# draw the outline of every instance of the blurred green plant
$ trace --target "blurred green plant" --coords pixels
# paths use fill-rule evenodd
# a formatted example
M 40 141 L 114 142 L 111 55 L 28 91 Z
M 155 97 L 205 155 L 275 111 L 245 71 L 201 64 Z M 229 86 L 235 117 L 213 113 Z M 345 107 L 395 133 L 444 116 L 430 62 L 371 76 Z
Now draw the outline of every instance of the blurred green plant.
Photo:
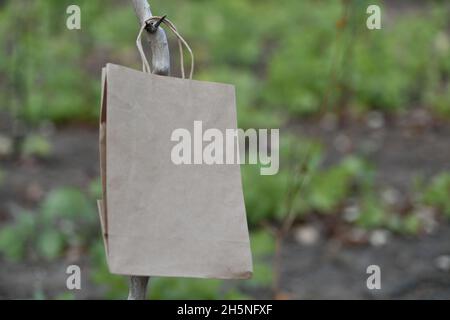
M 309 0 L 301 1 L 284 0 L 259 2 L 251 0 L 201 0 L 186 2 L 179 0 L 168 3 L 160 0 L 154 0 L 152 6 L 169 14 L 192 45 L 196 54 L 197 79 L 234 83 L 237 88 L 239 124 L 244 127 L 277 127 L 284 122 L 285 115 L 306 115 L 316 113 L 326 108 L 352 107 L 390 111 L 402 110 L 418 104 L 428 105 L 439 114 L 448 115 L 450 55 L 447 17 L 450 9 L 442 2 L 431 2 L 428 9 L 420 13 L 408 12 L 391 19 L 383 18 L 383 28 L 374 32 L 365 28 L 366 10 L 368 4 L 382 5 L 380 1 L 358 0 L 325 2 Z M 3 54 L 0 64 L 1 91 L 0 107 L 9 109 L 33 124 L 48 118 L 54 122 L 75 121 L 94 121 L 98 115 L 100 67 L 109 60 L 138 68 L 138 61 L 134 46 L 137 26 L 131 5 L 115 2 L 110 5 L 106 15 L 99 2 L 83 0 L 78 1 L 83 13 L 82 32 L 66 30 L 64 10 L 71 2 L 67 0 L 32 2 L 19 0 L 6 2 L 0 12 L 0 44 Z M 180 68 L 174 61 L 174 75 Z
M 0 96 L 2 102 L 0 107 L 9 109 L 15 114 L 30 122 L 35 124 L 44 119 L 56 121 L 92 120 L 98 113 L 95 102 L 98 98 L 97 82 L 91 71 L 86 68 L 90 55 L 94 53 L 90 50 L 92 39 L 90 28 L 83 30 L 83 35 L 79 32 L 72 32 L 65 28 L 65 10 L 72 2 L 48 0 L 39 2 L 17 1 L 7 1 L 0 12 L 0 46 L 3 53 L 0 65 L 0 75 L 3 79 L 2 86 L 6 88 L 5 93 Z M 87 26 L 94 13 L 100 14 L 100 4 L 92 1 L 79 1 L 83 9 L 83 18 Z M 95 22 L 90 25 L 95 26 Z
M 310 174 L 317 169 L 322 157 L 322 146 L 315 141 L 305 139 L 304 138 L 287 133 L 280 135 L 280 144 L 279 149 L 280 165 L 279 172 L 275 175 L 261 175 L 259 165 L 245 165 L 241 166 L 244 194 L 249 223 L 254 226 L 262 221 L 275 220 L 280 220 L 287 214 L 288 206 L 288 199 L 295 188 L 299 176 L 292 173 L 301 170 L 301 176 L 306 173 Z M 295 205 L 300 206 L 303 204 L 296 200 L 301 198 L 296 197 Z
M 52 151 L 52 146 L 50 142 L 44 137 L 40 135 L 35 134 L 27 135 L 21 145 L 21 152 L 22 156 L 27 157 L 34 157 L 45 158 L 50 156 Z
M 427 101 L 422 88 L 426 88 L 433 77 L 443 72 L 444 64 L 434 62 L 429 58 L 435 55 L 433 47 L 436 38 L 446 27 L 446 18 L 448 11 L 439 4 L 431 11 L 406 13 L 397 19 L 391 24 L 385 25 L 382 29 L 375 32 L 361 28 L 359 30 L 359 40 L 355 41 L 352 61 L 349 65 L 353 70 L 348 72 L 355 95 L 355 104 L 370 108 L 388 111 L 405 109 L 410 106 Z M 446 60 L 450 57 L 448 53 L 441 52 L 442 55 L 446 55 Z
M 247 165 L 242 167 L 244 192 L 249 224 L 253 227 L 261 226 L 268 222 L 276 225 L 283 222 L 291 209 L 295 220 L 301 219 L 310 214 L 339 215 L 348 204 L 349 199 L 357 204 L 357 214 L 353 224 L 365 229 L 386 228 L 394 232 L 402 234 L 417 234 L 422 228 L 422 222 L 414 211 L 415 206 L 408 212 L 400 214 L 396 213 L 394 208 L 384 203 L 375 185 L 375 169 L 364 159 L 354 156 L 345 157 L 340 162 L 324 168 L 322 164 L 323 160 L 320 144 L 293 136 L 285 135 L 282 139 L 280 154 L 282 161 L 279 174 L 272 176 L 261 176 L 258 166 Z M 446 174 L 435 177 L 430 185 L 421 188 L 424 203 L 442 210 L 447 214 L 450 207 L 449 198 L 450 179 Z M 308 178 L 297 190 L 295 186 L 295 172 L 299 170 L 298 164 L 304 162 L 304 166 L 299 175 Z
M 275 251 L 275 240 L 272 234 L 270 234 L 266 229 L 259 229 L 261 230 L 256 230 L 251 233 L 251 247 L 253 256 L 254 272 L 252 279 L 249 280 L 249 285 L 253 287 L 260 288 L 265 288 L 269 287 L 272 283 L 274 274 L 273 273 L 274 271 L 272 266 L 271 259 Z
M 338 165 L 336 165 L 317 173 L 312 177 L 310 185 L 304 193 L 307 203 L 309 204 L 308 209 L 323 213 L 334 212 L 353 192 L 352 188 L 361 187 L 364 181 L 371 175 L 367 165 L 361 159 L 354 157 L 344 158 Z
M 280 171 L 274 176 L 262 176 L 259 171 L 259 167 L 254 165 L 246 165 L 242 167 L 244 192 L 249 221 L 250 225 L 256 225 L 260 222 L 273 220 L 280 221 L 286 216 L 289 205 L 289 197 L 295 192 L 291 207 L 297 217 L 307 213 L 316 212 L 326 214 L 335 213 L 351 195 L 357 194 L 358 188 L 362 194 L 373 178 L 373 171 L 367 163 L 361 159 L 353 156 L 344 159 L 336 165 L 326 168 L 320 167 L 323 160 L 322 151 L 323 147 L 316 142 L 285 134 L 281 139 L 280 156 L 281 160 Z M 306 176 L 310 179 L 295 191 L 295 180 Z M 301 177 L 295 176 L 295 172 L 299 171 Z
M 27 247 L 31 242 L 31 236 L 34 232 L 36 223 L 33 213 L 23 211 L 18 214 L 12 224 L 4 226 L 0 229 L 0 252 L 4 254 L 5 257 L 12 261 L 18 261 L 25 257 Z
M 425 189 L 422 195 L 422 200 L 424 204 L 437 208 L 442 211 L 443 214 L 449 218 L 450 218 L 450 172 L 444 172 L 434 177 L 429 185 Z
M 77 189 L 69 187 L 52 190 L 46 197 L 37 212 L 19 212 L 11 223 L 0 229 L 0 250 L 8 259 L 16 261 L 35 254 L 40 259 L 52 260 L 58 258 L 63 252 L 67 248 L 71 246 L 86 247 L 92 242 L 98 232 L 96 228 L 97 217 L 91 200 L 83 193 Z
M 264 85 L 263 100 L 269 105 L 286 110 L 295 115 L 311 114 L 320 111 L 324 97 L 329 88 L 330 75 L 334 54 L 336 35 L 336 21 L 340 18 L 342 7 L 339 1 L 327 2 L 315 2 L 313 6 L 311 1 L 297 1 L 286 3 L 285 20 L 277 20 L 280 25 L 275 27 L 280 33 L 276 47 L 276 51 L 268 62 L 267 79 Z M 285 25 L 288 20 L 295 20 L 299 22 L 298 27 L 294 28 Z
M 356 224 L 361 227 L 367 229 L 372 229 L 381 227 L 385 226 L 386 221 L 387 211 L 380 202 L 378 196 L 377 198 L 373 191 L 366 194 L 365 193 L 360 201 L 360 212 L 356 220 Z M 398 231 L 402 230 L 399 227 Z

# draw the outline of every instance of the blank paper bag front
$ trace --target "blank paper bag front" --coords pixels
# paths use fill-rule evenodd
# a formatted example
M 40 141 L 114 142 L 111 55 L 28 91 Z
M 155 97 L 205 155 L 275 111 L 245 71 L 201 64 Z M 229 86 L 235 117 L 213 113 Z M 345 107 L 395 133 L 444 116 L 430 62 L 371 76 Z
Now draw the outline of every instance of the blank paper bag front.
M 215 127 L 225 134 L 225 129 L 236 129 L 235 87 L 229 85 L 166 77 L 144 73 L 109 63 L 103 70 L 103 90 L 100 129 L 100 151 L 103 192 L 103 200 L 98 202 L 109 267 L 112 273 L 132 275 L 196 277 L 209 278 L 249 278 L 252 272 L 252 263 L 239 164 L 226 165 L 188 164 L 175 165 L 171 159 L 172 148 L 178 143 L 171 140 L 172 132 L 180 127 L 190 131 L 194 146 L 194 121 L 202 121 L 203 130 Z

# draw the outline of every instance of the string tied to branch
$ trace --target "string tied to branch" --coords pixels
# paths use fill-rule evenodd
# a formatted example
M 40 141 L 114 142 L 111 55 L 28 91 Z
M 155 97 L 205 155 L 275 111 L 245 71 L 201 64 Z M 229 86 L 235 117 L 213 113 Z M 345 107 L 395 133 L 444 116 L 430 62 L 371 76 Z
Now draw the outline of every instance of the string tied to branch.
M 148 32 L 156 32 L 160 24 L 164 24 L 174 33 L 177 38 L 180 56 L 180 63 L 182 78 L 185 79 L 184 58 L 183 44 L 190 54 L 191 62 L 190 71 L 189 75 L 189 79 L 192 79 L 193 75 L 194 67 L 194 58 L 193 51 L 185 40 L 180 34 L 174 24 L 165 16 L 152 16 L 143 23 L 140 29 L 136 42 L 137 47 L 142 60 L 143 72 L 152 73 L 150 66 L 143 49 L 142 44 L 142 35 L 144 30 L 151 30 Z

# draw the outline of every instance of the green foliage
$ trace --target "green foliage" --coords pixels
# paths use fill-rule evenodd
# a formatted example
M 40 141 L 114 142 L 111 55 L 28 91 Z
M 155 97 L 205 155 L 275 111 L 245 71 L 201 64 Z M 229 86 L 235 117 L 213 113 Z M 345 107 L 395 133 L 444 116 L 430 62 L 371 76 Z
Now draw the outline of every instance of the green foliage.
M 259 230 L 251 233 L 251 246 L 253 257 L 253 264 L 254 270 L 252 278 L 249 280 L 248 285 L 256 287 L 270 287 L 273 280 L 273 271 L 272 266 L 268 258 L 272 257 L 275 251 L 275 239 L 271 234 L 264 230 Z
M 448 73 L 450 69 L 447 24 L 448 9 L 442 1 L 433 3 L 430 10 L 396 16 L 395 20 L 383 19 L 383 28 L 374 32 L 365 28 L 366 9 L 369 4 L 380 4 L 380 1 L 358 0 L 329 2 L 308 0 L 302 1 L 284 0 L 255 1 L 251 0 L 167 1 L 156 0 L 151 4 L 156 8 L 163 8 L 193 47 L 197 64 L 196 77 L 201 80 L 229 82 L 237 85 L 239 124 L 244 127 L 276 127 L 284 121 L 284 114 L 295 115 L 311 114 L 330 107 L 340 108 L 349 105 L 364 109 L 373 108 L 389 111 L 405 109 L 418 102 L 426 104 L 440 114 L 449 115 Z M 82 9 L 82 32 L 65 29 L 65 10 L 71 1 L 40 1 L 29 3 L 25 0 L 5 2 L 0 15 L 0 47 L 4 53 L 0 62 L 1 87 L 0 106 L 11 109 L 28 121 L 36 123 L 44 119 L 55 121 L 94 121 L 98 115 L 100 68 L 107 60 L 139 68 L 134 41 L 138 26 L 131 6 L 120 3 L 111 3 L 106 14 L 99 2 L 84 0 L 76 2 Z M 174 59 L 174 74 L 178 74 L 179 63 Z
M 264 230 L 259 230 L 251 232 L 251 246 L 252 252 L 255 257 L 262 258 L 266 257 L 274 253 L 275 247 L 274 239 L 271 234 Z
M 417 215 L 412 214 L 408 214 L 404 219 L 403 224 L 403 232 L 407 234 L 411 234 L 414 235 L 418 234 L 419 231 L 421 227 L 421 222 Z
M 48 259 L 55 259 L 62 251 L 62 249 L 70 245 L 75 246 L 80 246 L 88 244 L 96 232 L 95 228 L 97 220 L 96 212 L 91 200 L 83 193 L 76 188 L 66 187 L 51 191 L 44 200 L 41 206 L 38 219 L 41 231 L 37 239 L 38 252 L 44 257 Z
M 261 221 L 273 219 L 281 219 L 287 214 L 289 198 L 291 192 L 298 192 L 296 184 L 315 168 L 320 160 L 321 146 L 313 141 L 309 141 L 290 135 L 287 133 L 280 136 L 280 165 L 279 172 L 274 175 L 261 175 L 260 165 L 245 165 L 241 167 L 246 207 L 250 224 L 254 225 Z
M 401 215 L 390 212 L 384 215 L 384 221 L 382 226 L 398 234 L 409 235 L 417 235 L 421 230 L 423 228 L 422 223 L 418 216 L 414 212 L 410 212 L 405 215 Z
M 392 25 L 385 25 L 382 29 L 375 32 L 360 28 L 360 41 L 355 41 L 352 62 L 350 66 L 353 70 L 350 78 L 355 95 L 355 103 L 367 107 L 390 111 L 405 108 L 412 104 L 425 99 L 420 93 L 426 84 L 430 69 L 434 63 L 430 58 L 433 54 L 433 43 L 440 30 L 444 29 L 446 21 L 442 11 L 434 11 L 427 13 L 409 13 L 404 15 Z M 433 74 L 438 74 L 439 70 L 434 70 Z
M 253 73 L 249 70 L 228 67 L 222 66 L 223 67 L 211 68 L 206 71 L 201 72 L 196 76 L 200 80 L 210 81 L 212 79 L 217 82 L 229 83 L 235 85 L 236 89 L 236 96 L 238 108 L 237 112 L 239 128 L 280 128 L 285 120 L 282 114 L 266 109 L 257 106 L 257 101 L 259 98 L 259 93 L 261 90 L 261 83 Z
M 288 20 L 297 20 L 301 23 L 297 28 L 280 26 L 277 30 L 281 33 L 277 51 L 270 60 L 268 67 L 268 76 L 263 97 L 267 104 L 282 108 L 294 114 L 309 114 L 319 111 L 324 97 L 329 86 L 329 81 L 336 31 L 336 22 L 341 16 L 341 6 L 339 2 L 316 2 L 313 6 L 311 1 L 297 1 L 294 3 L 287 3 L 286 20 L 281 22 L 284 26 Z
M 392 31 L 382 30 L 383 31 L 372 32 L 367 34 L 368 43 L 364 42 L 360 42 L 355 45 L 353 65 L 355 72 L 352 76 L 352 82 L 356 97 L 357 103 L 367 108 L 371 108 L 387 110 L 394 110 L 408 105 L 406 103 L 408 98 L 407 90 L 411 87 L 411 83 L 415 80 L 410 78 L 411 73 L 404 69 L 398 58 L 393 55 L 393 46 L 388 42 L 392 40 L 386 35 Z
M 91 200 L 83 193 L 78 189 L 71 187 L 63 187 L 50 192 L 44 200 L 41 206 L 40 213 L 44 223 L 59 222 L 56 220 L 66 218 L 74 221 L 77 217 L 88 223 L 93 222 L 97 217 L 91 214 L 95 211 Z M 71 226 L 67 229 L 71 229 L 75 226 Z
M 306 141 L 294 136 L 285 135 L 282 139 L 280 151 L 281 165 L 278 174 L 270 176 L 261 176 L 259 166 L 253 165 L 242 166 L 244 192 L 249 223 L 255 225 L 264 220 L 282 220 L 291 209 L 296 216 L 312 212 L 317 212 L 325 214 L 335 213 L 350 195 L 356 191 L 364 192 L 366 188 L 371 188 L 373 170 L 361 159 L 354 157 L 345 158 L 338 164 L 325 169 L 320 167 L 322 159 L 321 146 L 313 141 Z
M 288 180 L 289 176 L 287 172 L 282 171 L 275 175 L 264 176 L 260 174 L 260 167 L 256 165 L 246 165 L 241 168 L 245 200 L 249 224 L 254 225 L 263 220 L 268 219 L 274 216 L 281 217 L 284 213 L 284 203 L 286 199 L 286 194 L 288 190 Z
M 443 86 L 443 88 L 437 88 L 428 93 L 427 98 L 429 103 L 433 109 L 437 114 L 450 119 L 450 84 L 448 84 Z
M 97 113 L 97 109 L 98 85 L 88 70 L 82 66 L 89 58 L 90 43 L 80 32 L 72 32 L 65 28 L 66 9 L 71 1 L 53 1 L 31 2 L 20 0 L 7 2 L 1 12 L 1 37 L 0 45 L 5 53 L 0 64 L 0 72 L 5 78 L 4 85 L 13 88 L 3 97 L 2 106 L 8 108 L 28 121 L 36 123 L 44 118 L 56 121 L 64 121 L 78 119 L 85 120 L 92 119 Z M 99 7 L 98 3 L 91 1 L 78 1 L 83 9 L 83 17 L 86 27 L 93 7 Z M 90 32 L 88 28 L 82 32 L 87 36 Z
M 380 4 L 375 1 L 348 1 L 348 10 L 339 2 L 328 3 L 303 1 L 301 13 L 292 13 L 300 23 L 298 27 L 290 32 L 278 28 L 281 40 L 268 65 L 268 75 L 263 96 L 266 103 L 297 115 L 312 114 L 329 107 L 342 108 L 341 102 L 364 109 L 372 108 L 387 111 L 402 110 L 418 102 L 431 103 L 434 109 L 443 114 L 448 114 L 448 84 L 444 81 L 449 69 L 449 56 L 448 35 L 446 31 L 448 10 L 440 4 L 436 4 L 433 10 L 419 13 L 410 13 L 398 16 L 394 22 L 383 21 L 383 29 L 375 31 L 364 28 L 367 16 L 365 10 L 368 4 Z M 420 90 L 428 86 L 429 90 Z
M 25 212 L 19 213 L 14 221 L 0 229 L 0 252 L 4 253 L 6 257 L 12 260 L 18 260 L 25 257 L 30 250 L 41 258 L 48 260 L 53 260 L 59 257 L 68 246 L 80 246 L 87 245 L 92 241 L 96 232 L 97 222 L 94 208 L 91 201 L 81 192 L 74 188 L 62 188 L 51 191 L 44 200 L 38 212 Z
M 322 213 L 332 212 L 350 195 L 353 184 L 357 182 L 358 177 L 362 177 L 366 171 L 366 167 L 363 162 L 359 159 L 351 157 L 343 160 L 340 164 L 318 173 L 312 177 L 310 186 L 306 192 L 311 209 Z
M 48 260 L 53 260 L 57 258 L 61 253 L 64 247 L 64 241 L 65 243 L 64 235 L 56 230 L 53 229 L 49 230 L 45 230 L 38 238 L 36 244 L 36 250 L 39 255 L 44 258 Z
M 440 209 L 446 216 L 450 218 L 450 172 L 445 172 L 434 177 L 429 186 L 425 188 L 422 197 L 422 201 L 426 204 Z
M 361 211 L 356 222 L 356 224 L 362 227 L 367 229 L 376 228 L 384 226 L 386 217 L 386 211 L 380 203 L 378 198 L 374 194 L 370 193 L 371 194 L 364 195 L 361 204 Z
M 26 136 L 26 137 L 21 146 L 21 152 L 23 156 L 28 157 L 37 157 L 44 158 L 50 155 L 52 151 L 52 147 L 49 141 L 45 137 L 33 134 Z
M 9 260 L 16 261 L 20 260 L 24 256 L 26 252 L 26 248 L 32 241 L 32 236 L 34 232 L 36 224 L 35 218 L 33 213 L 26 212 L 22 212 L 16 216 L 12 225 L 8 225 L 0 229 L 0 250 Z

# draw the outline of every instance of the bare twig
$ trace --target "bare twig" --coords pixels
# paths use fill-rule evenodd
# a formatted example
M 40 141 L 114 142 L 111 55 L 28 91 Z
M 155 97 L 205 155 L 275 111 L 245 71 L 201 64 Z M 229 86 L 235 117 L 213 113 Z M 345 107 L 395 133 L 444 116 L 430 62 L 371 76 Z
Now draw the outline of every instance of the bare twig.
M 130 279 L 130 284 L 129 291 L 128 300 L 145 300 L 146 298 L 147 286 L 149 279 L 149 277 L 145 276 L 131 276 Z
M 166 35 L 163 29 L 157 26 L 152 31 L 151 27 L 147 29 L 146 33 L 150 46 L 152 59 L 151 60 L 153 73 L 161 75 L 169 75 L 170 69 L 170 60 L 169 49 Z M 147 285 L 148 285 L 149 277 L 145 276 L 130 276 L 130 283 L 128 300 L 142 300 L 146 299 Z M 153 16 L 147 0 L 133 0 L 134 8 L 140 24 L 141 26 L 145 24 L 147 20 Z
M 147 30 L 146 34 L 150 45 L 152 60 L 152 67 L 153 73 L 161 75 L 169 75 L 170 69 L 170 61 L 169 48 L 167 38 L 165 33 L 162 28 L 158 27 L 155 32 L 150 32 Z M 146 21 L 153 16 L 148 3 L 147 0 L 133 0 L 134 9 L 141 25 L 145 24 Z

